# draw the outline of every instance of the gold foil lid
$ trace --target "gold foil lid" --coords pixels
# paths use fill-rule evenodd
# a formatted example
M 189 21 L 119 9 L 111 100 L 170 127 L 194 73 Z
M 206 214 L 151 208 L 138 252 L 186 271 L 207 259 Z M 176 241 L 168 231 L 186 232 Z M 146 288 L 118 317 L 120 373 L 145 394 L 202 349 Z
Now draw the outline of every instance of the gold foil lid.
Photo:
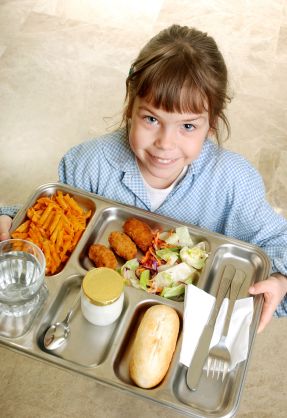
M 96 268 L 89 271 L 84 278 L 82 284 L 82 289 L 84 294 L 92 304 L 101 306 L 110 304 L 117 300 L 120 296 L 123 290 L 124 285 L 124 281 L 121 275 L 114 270 L 109 268 L 103 267 L 99 267 L 101 268 Z

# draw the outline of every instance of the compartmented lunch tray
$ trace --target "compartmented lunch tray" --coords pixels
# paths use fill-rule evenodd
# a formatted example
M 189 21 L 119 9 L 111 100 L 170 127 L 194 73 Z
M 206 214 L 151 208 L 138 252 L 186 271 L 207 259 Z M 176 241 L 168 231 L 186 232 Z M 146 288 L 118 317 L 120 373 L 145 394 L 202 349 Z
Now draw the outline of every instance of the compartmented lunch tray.
M 32 195 L 13 221 L 13 231 L 25 220 L 27 209 L 33 205 L 39 197 L 52 195 L 59 191 L 70 194 L 83 209 L 91 211 L 92 215 L 82 236 L 72 254 L 59 273 L 46 277 L 48 296 L 34 318 L 30 327 L 23 336 L 15 337 L 6 321 L 0 320 L 0 342 L 8 347 L 77 372 L 104 383 L 172 408 L 191 417 L 233 417 L 238 408 L 262 305 L 261 297 L 255 297 L 253 321 L 250 328 L 249 353 L 247 360 L 239 364 L 223 381 L 209 378 L 203 372 L 197 391 L 190 391 L 186 383 L 186 367 L 179 362 L 179 358 L 182 341 L 183 303 L 163 298 L 132 287 L 125 287 L 125 297 L 124 308 L 120 317 L 115 323 L 105 327 L 94 326 L 84 319 L 79 305 L 70 324 L 71 334 L 68 343 L 54 351 L 46 351 L 43 345 L 43 334 L 51 323 L 63 320 L 81 286 L 81 281 L 88 270 L 95 267 L 88 257 L 88 247 L 95 242 L 109 246 L 108 237 L 112 231 L 122 231 L 122 225 L 127 218 L 135 217 L 147 223 L 153 228 L 160 228 L 165 231 L 184 225 L 188 227 L 190 234 L 195 242 L 205 241 L 209 255 L 197 285 L 215 296 L 224 266 L 229 263 L 244 271 L 247 277 L 246 284 L 242 297 L 248 296 L 248 288 L 252 283 L 263 280 L 268 276 L 270 268 L 269 260 L 263 251 L 257 247 L 201 228 L 106 199 L 90 193 L 58 183 L 51 183 L 39 187 Z M 168 373 L 159 385 L 151 389 L 143 389 L 134 385 L 129 376 L 128 367 L 132 343 L 140 320 L 145 311 L 154 304 L 165 304 L 174 308 L 178 313 L 181 323 L 179 337 Z

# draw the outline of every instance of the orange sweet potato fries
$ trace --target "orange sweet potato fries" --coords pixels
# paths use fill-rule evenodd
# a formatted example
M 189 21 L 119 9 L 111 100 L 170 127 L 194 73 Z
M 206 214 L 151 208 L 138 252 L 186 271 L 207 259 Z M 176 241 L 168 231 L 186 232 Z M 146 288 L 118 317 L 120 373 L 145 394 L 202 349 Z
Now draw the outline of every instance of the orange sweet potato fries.
M 53 274 L 57 272 L 62 264 L 66 262 L 81 236 L 86 227 L 87 221 L 91 215 L 91 210 L 85 212 L 69 194 L 64 194 L 59 191 L 51 197 L 40 197 L 32 207 L 27 210 L 27 220 L 23 223 L 11 234 L 13 238 L 18 238 L 28 240 L 33 242 L 40 247 L 45 255 L 46 261 L 46 274 Z

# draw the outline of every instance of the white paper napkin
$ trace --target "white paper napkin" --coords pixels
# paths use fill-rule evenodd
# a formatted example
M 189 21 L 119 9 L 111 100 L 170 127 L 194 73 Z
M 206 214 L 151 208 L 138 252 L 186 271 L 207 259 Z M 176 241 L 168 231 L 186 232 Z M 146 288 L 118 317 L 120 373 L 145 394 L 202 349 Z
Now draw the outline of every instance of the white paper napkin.
M 180 362 L 188 367 L 189 366 L 195 351 L 200 337 L 204 327 L 208 321 L 210 315 L 215 302 L 215 297 L 198 288 L 193 285 L 188 285 L 186 290 L 184 306 L 183 329 L 183 338 L 180 356 Z M 229 368 L 230 371 L 240 362 L 247 358 L 249 343 L 249 329 L 253 315 L 253 297 L 246 298 L 237 300 L 235 304 L 231 319 L 228 335 L 226 339 L 226 344 L 230 351 L 231 355 L 231 362 Z M 228 299 L 224 299 L 216 321 L 214 331 L 210 345 L 210 348 L 218 342 L 221 336 L 228 305 Z

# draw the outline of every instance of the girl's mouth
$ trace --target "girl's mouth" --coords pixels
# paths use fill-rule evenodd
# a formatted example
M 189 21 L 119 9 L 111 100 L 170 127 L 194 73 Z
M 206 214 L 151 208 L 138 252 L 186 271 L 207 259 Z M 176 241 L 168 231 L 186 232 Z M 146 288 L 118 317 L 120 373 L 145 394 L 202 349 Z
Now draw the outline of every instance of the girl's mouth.
M 158 164 L 167 165 L 172 164 L 178 159 L 170 158 L 164 158 L 149 154 L 149 155 L 153 162 L 157 163 Z

